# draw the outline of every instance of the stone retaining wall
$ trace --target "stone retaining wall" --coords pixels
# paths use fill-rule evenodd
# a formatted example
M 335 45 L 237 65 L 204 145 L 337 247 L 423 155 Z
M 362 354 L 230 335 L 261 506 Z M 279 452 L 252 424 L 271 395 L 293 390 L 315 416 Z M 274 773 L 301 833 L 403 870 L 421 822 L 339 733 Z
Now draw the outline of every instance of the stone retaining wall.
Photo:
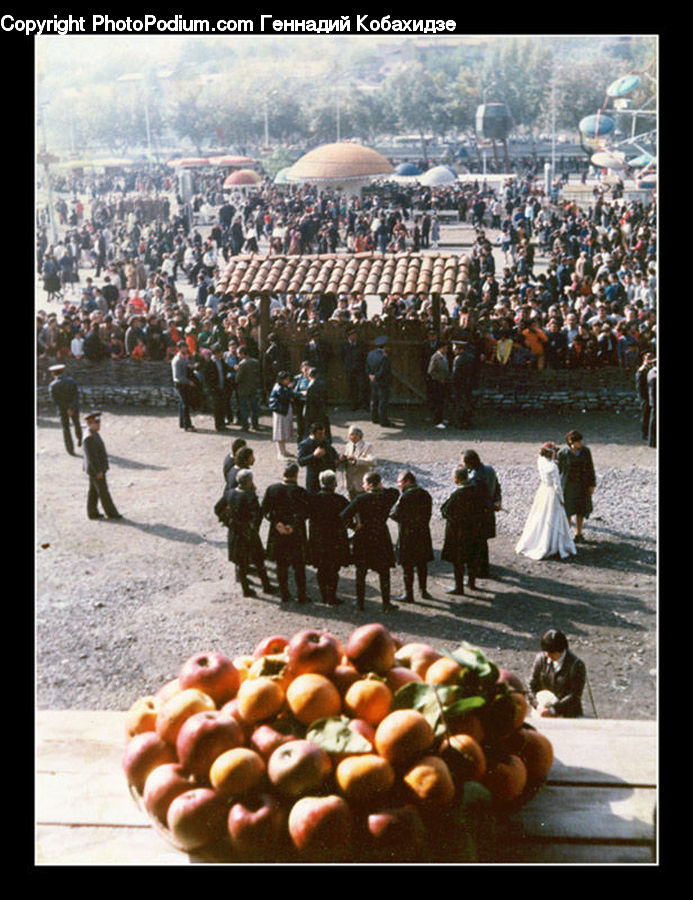
M 637 410 L 639 403 L 634 386 L 634 373 L 630 370 L 611 368 L 589 371 L 521 371 L 488 367 L 482 369 L 475 399 L 476 407 L 502 410 L 536 410 L 551 409 L 582 410 Z M 67 358 L 65 365 L 80 386 L 83 409 L 92 406 L 105 408 L 122 406 L 167 408 L 176 409 L 177 395 L 172 385 L 170 364 L 163 362 L 125 360 L 107 360 L 97 364 Z M 49 382 L 48 361 L 40 360 L 37 378 L 38 409 L 52 407 L 48 389 Z

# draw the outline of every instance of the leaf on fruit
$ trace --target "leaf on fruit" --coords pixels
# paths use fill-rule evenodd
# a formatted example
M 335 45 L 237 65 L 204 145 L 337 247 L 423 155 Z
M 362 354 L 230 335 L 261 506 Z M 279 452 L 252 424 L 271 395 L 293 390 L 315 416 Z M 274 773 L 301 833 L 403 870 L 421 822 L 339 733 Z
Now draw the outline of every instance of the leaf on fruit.
M 422 682 L 410 682 L 397 690 L 393 699 L 392 709 L 403 709 L 410 708 L 416 710 L 424 716 L 437 736 L 445 732 L 445 725 L 443 715 L 443 707 L 453 698 L 457 695 L 457 688 L 453 686 L 433 685 Z
M 337 716 L 325 718 L 312 723 L 306 734 L 306 739 L 319 746 L 329 753 L 351 753 L 356 754 L 372 752 L 373 748 L 371 743 L 362 735 L 349 727 L 349 718 L 344 716 Z
M 475 696 L 471 697 L 465 697 L 458 700 L 445 707 L 445 716 L 450 718 L 465 715 L 474 710 L 485 706 L 487 702 L 485 698 L 481 696 Z
M 253 671 L 258 676 L 274 678 L 281 678 L 285 673 L 287 665 L 286 661 L 271 655 L 265 655 L 256 661 Z
M 490 660 L 485 655 L 480 649 L 466 642 L 462 642 L 455 650 L 450 653 L 446 654 L 463 666 L 475 672 L 481 682 L 495 684 L 499 673 L 498 667 Z

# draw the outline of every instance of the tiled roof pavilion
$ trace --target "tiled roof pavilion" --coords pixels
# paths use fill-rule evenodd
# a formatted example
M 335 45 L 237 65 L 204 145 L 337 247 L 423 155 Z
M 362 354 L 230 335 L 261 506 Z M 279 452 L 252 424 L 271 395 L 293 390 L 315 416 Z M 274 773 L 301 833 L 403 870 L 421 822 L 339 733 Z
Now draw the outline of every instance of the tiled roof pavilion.
M 466 294 L 470 279 L 469 272 L 470 258 L 465 254 L 411 253 L 389 254 L 371 252 L 358 254 L 291 255 L 283 256 L 248 255 L 233 257 L 222 274 L 218 286 L 225 294 L 268 293 L 297 293 L 302 294 L 325 293 L 346 294 L 355 293 L 386 295 L 391 293 L 444 294 Z

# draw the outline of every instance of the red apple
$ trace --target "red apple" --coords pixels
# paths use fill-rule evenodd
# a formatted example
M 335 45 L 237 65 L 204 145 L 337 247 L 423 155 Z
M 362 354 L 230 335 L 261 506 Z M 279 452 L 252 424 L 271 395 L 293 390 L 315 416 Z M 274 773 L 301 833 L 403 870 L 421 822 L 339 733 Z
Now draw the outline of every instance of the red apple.
M 222 715 L 220 711 L 212 710 L 194 714 L 186 720 L 178 733 L 176 741 L 176 750 L 179 762 L 186 773 L 192 774 L 200 785 L 207 784 L 209 768 L 217 757 L 226 750 L 243 745 L 245 737 L 242 727 L 233 717 Z
M 360 679 L 361 675 L 353 665 L 347 662 L 340 662 L 329 676 L 343 697 L 351 684 Z
M 226 703 L 220 708 L 219 712 L 222 718 L 228 717 L 233 718 L 241 727 L 244 734 L 245 741 L 247 741 L 252 733 L 253 727 L 244 721 L 238 708 L 238 701 L 237 697 L 235 697 Z
M 158 711 L 159 703 L 156 697 L 152 695 L 146 695 L 137 699 L 129 709 L 126 716 L 126 736 L 130 738 L 137 734 L 147 731 L 154 731 L 156 726 L 156 718 Z
M 278 849 L 286 837 L 286 826 L 288 814 L 283 804 L 273 795 L 267 792 L 261 791 L 233 803 L 228 811 L 227 828 L 232 847 L 237 854 L 247 861 L 274 861 Z
M 165 703 L 168 699 L 181 690 L 180 683 L 177 677 L 167 682 L 155 692 L 154 697 L 159 707 Z
M 519 676 L 504 668 L 500 668 L 497 680 L 498 683 L 507 683 L 514 691 L 524 692 L 525 688 L 523 683 Z
M 367 818 L 367 829 L 371 839 L 371 846 L 388 859 L 398 859 L 416 857 L 424 849 L 426 841 L 426 828 L 418 810 L 412 803 L 397 807 L 388 808 L 371 812 Z
M 288 741 L 298 739 L 295 734 L 283 732 L 275 727 L 274 724 L 264 723 L 257 726 L 253 731 L 250 737 L 249 743 L 251 748 L 255 750 L 267 761 L 275 749 Z
M 195 688 L 202 691 L 210 696 L 218 707 L 234 697 L 240 684 L 240 675 L 232 660 L 228 657 L 217 652 L 195 654 L 184 662 L 178 674 L 178 679 L 182 689 Z
M 281 654 L 288 647 L 289 639 L 282 635 L 272 635 L 264 638 L 257 644 L 253 651 L 253 657 L 257 658 L 268 655 Z
M 165 763 L 174 763 L 176 759 L 175 749 L 171 744 L 165 741 L 155 731 L 148 731 L 134 736 L 126 745 L 121 759 L 122 767 L 128 783 L 141 795 L 147 777 L 153 769 Z
M 395 656 L 396 660 L 395 665 L 399 666 L 402 665 L 410 669 L 415 672 L 423 679 L 427 668 L 435 661 L 444 655 L 431 645 L 423 642 L 410 642 L 400 647 L 396 652 Z
M 392 667 L 395 661 L 396 644 L 393 637 L 387 628 L 379 623 L 370 623 L 358 627 L 351 632 L 345 648 L 346 656 L 359 672 L 363 674 L 370 672 L 383 673 Z
M 413 670 L 403 665 L 395 665 L 385 673 L 385 680 L 387 685 L 393 694 L 402 686 L 413 681 L 422 682 L 424 679 Z
M 289 667 L 294 677 L 306 673 L 316 673 L 329 676 L 339 663 L 342 655 L 342 648 L 337 638 L 332 634 L 326 631 L 306 629 L 299 632 L 292 637 L 286 649 L 288 655 Z
M 332 764 L 328 753 L 322 748 L 308 740 L 296 739 L 282 744 L 273 751 L 267 762 L 267 775 L 273 786 L 284 796 L 295 798 L 318 789 L 332 771 Z
M 193 778 L 187 774 L 178 763 L 167 763 L 158 766 L 151 771 L 145 782 L 143 792 L 143 803 L 149 814 L 161 822 L 165 824 L 168 807 L 175 797 L 195 786 Z
M 352 849 L 352 836 L 354 829 L 353 813 L 345 799 L 337 795 L 331 794 L 324 796 L 304 796 L 296 801 L 289 812 L 288 829 L 291 840 L 300 857 L 306 861 L 325 862 L 341 861 L 349 857 Z
M 188 852 L 198 850 L 221 839 L 225 832 L 227 813 L 226 803 L 212 788 L 197 787 L 180 794 L 172 800 L 167 813 L 166 823 L 176 844 Z

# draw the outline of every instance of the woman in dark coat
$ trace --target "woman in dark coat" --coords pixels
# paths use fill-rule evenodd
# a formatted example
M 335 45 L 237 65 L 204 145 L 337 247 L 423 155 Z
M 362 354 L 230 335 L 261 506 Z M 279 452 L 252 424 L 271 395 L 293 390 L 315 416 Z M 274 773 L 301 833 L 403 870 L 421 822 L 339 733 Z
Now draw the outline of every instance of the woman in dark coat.
M 251 470 L 245 469 L 237 472 L 237 487 L 227 489 L 215 505 L 214 511 L 218 518 L 228 529 L 227 539 L 228 559 L 236 564 L 236 576 L 245 597 L 252 597 L 256 596 L 248 581 L 249 568 L 254 565 L 260 576 L 264 593 L 271 593 L 271 586 L 265 565 L 262 543 L 259 534 L 261 519 L 260 506 L 253 483 L 253 476 Z
M 326 470 L 319 474 L 320 491 L 310 496 L 309 532 L 307 550 L 307 562 L 316 569 L 317 580 L 323 602 L 332 606 L 340 605 L 343 601 L 336 596 L 340 568 L 349 566 L 352 562 L 347 530 L 339 516 L 349 504 L 348 498 L 336 492 L 337 477 L 334 471 Z
M 455 586 L 446 593 L 459 596 L 464 595 L 464 573 L 466 568 L 468 576 L 468 584 L 470 588 L 475 589 L 475 582 L 483 556 L 483 547 L 485 543 L 484 522 L 485 501 L 481 488 L 469 481 L 468 470 L 463 466 L 459 466 L 454 473 L 455 489 L 441 507 L 441 513 L 445 521 L 445 534 L 443 547 L 441 553 L 441 559 L 453 564 Z
M 592 496 L 596 483 L 596 477 L 591 452 L 583 443 L 583 436 L 576 430 L 572 430 L 565 436 L 568 447 L 561 450 L 558 455 L 558 465 L 564 498 L 565 512 L 572 526 L 572 517 L 575 516 L 576 526 L 575 543 L 585 542 L 582 533 L 584 519 L 589 517 L 593 510 Z
M 416 571 L 422 598 L 427 599 L 431 598 L 426 589 L 428 562 L 433 561 L 434 557 L 430 528 L 430 520 L 432 512 L 432 496 L 418 485 L 412 471 L 401 472 L 398 478 L 398 486 L 402 492 L 399 499 L 390 513 L 390 518 L 398 523 L 399 532 L 395 550 L 398 561 L 403 570 L 405 594 L 398 598 L 404 602 L 414 602 L 413 590 L 414 572 Z
M 369 472 L 364 478 L 364 492 L 356 496 L 343 511 L 340 516 L 344 525 L 354 530 L 353 541 L 353 559 L 356 569 L 356 605 L 359 610 L 364 608 L 366 574 L 368 570 L 376 571 L 379 576 L 383 608 L 389 610 L 399 608 L 390 599 L 390 570 L 396 563 L 393 545 L 387 522 L 392 507 L 400 495 L 396 488 L 383 488 L 380 475 L 375 472 Z

